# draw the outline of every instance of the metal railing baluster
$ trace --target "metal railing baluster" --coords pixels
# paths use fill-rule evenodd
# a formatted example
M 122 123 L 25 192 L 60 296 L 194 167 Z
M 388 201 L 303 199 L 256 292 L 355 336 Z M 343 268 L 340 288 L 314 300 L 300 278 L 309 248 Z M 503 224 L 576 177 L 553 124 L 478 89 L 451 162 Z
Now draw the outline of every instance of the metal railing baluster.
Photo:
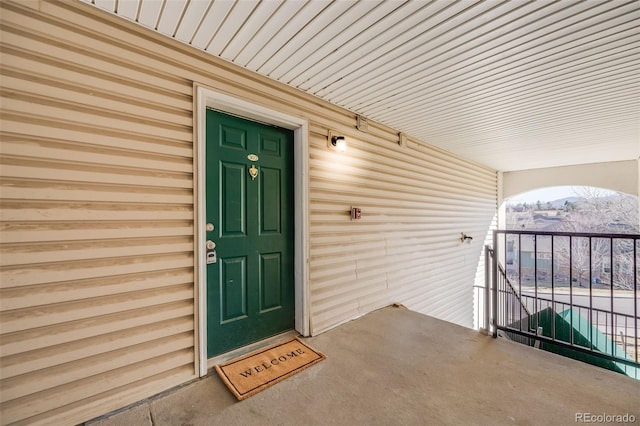
M 615 340 L 616 324 L 614 321 L 614 298 L 613 281 L 614 275 L 613 252 L 613 237 L 609 240 L 610 270 L 610 297 L 611 319 L 611 336 L 612 334 L 611 343 L 611 354 L 615 356 Z
M 589 313 L 589 322 L 592 323 L 591 313 L 592 303 L 593 280 L 592 273 L 592 251 L 593 245 L 592 247 L 593 242 L 591 236 L 589 239 L 589 248 L 590 252 L 589 259 L 589 296 L 590 294 L 589 303 L 590 308 Z M 590 349 L 593 350 L 593 330 L 592 326 L 589 330 L 589 337 Z

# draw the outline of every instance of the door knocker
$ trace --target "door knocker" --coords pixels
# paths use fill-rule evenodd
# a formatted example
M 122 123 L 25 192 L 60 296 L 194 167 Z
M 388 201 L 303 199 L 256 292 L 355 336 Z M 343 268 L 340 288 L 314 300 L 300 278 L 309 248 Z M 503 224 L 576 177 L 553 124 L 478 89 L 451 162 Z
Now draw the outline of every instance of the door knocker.
M 252 164 L 252 165 L 248 170 L 252 180 L 256 180 L 254 179 L 258 176 L 259 172 L 258 168 L 254 167 L 256 166 Z

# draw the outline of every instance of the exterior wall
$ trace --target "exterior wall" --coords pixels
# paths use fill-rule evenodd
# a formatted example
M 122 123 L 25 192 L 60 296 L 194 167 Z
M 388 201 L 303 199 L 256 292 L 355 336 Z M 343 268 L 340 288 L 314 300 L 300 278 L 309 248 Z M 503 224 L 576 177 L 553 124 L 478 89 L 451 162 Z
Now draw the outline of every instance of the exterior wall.
M 197 294 L 194 278 L 193 82 L 197 82 L 258 104 L 310 120 L 309 175 L 309 262 L 311 330 L 313 335 L 393 302 L 442 319 L 471 327 L 473 315 L 472 290 L 484 239 L 496 211 L 496 172 L 411 139 L 400 148 L 396 131 L 370 121 L 367 134 L 354 129 L 355 115 L 107 14 L 83 3 L 4 1 L 0 2 L 2 89 L 2 201 L 0 349 L 2 367 L 0 389 L 2 423 L 74 424 L 97 416 L 198 377 Z M 327 150 L 326 136 L 329 129 L 348 137 L 347 153 Z M 363 220 L 352 223 L 348 213 L 350 206 L 362 207 Z M 461 231 L 475 237 L 471 244 L 460 244 Z
M 640 196 L 640 166 L 638 161 L 634 160 L 627 161 L 589 164 L 571 166 L 537 169 L 509 172 L 504 172 L 504 199 L 536 189 L 555 186 L 590 186 L 608 189 L 626 193 L 632 195 Z
M 312 126 L 310 157 L 311 246 L 310 253 L 310 268 L 312 327 L 314 334 L 393 302 L 401 303 L 411 309 L 469 327 L 473 326 L 473 284 L 485 237 L 495 213 L 496 173 L 426 146 L 411 141 L 406 149 L 397 146 L 397 135 L 375 129 L 365 136 L 344 126 L 337 129 L 349 139 L 346 153 L 332 152 L 326 148 L 326 128 Z M 349 206 L 361 207 L 362 221 L 350 221 Z M 460 244 L 461 231 L 474 237 L 472 244 Z

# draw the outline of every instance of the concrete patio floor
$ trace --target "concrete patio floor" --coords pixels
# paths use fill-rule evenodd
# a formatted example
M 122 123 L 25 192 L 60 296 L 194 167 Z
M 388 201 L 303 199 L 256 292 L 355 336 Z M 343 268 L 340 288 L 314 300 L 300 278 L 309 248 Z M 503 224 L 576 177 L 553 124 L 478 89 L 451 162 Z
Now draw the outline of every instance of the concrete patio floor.
M 628 414 L 627 419 L 634 418 L 637 425 L 640 421 L 640 382 L 617 373 L 501 339 L 496 340 L 471 330 L 402 308 L 387 307 L 313 338 L 305 339 L 306 343 L 327 355 L 326 360 L 246 400 L 238 402 L 213 371 L 205 378 L 142 402 L 124 411 L 90 422 L 92 426 L 146 425 L 163 426 L 194 425 L 480 425 L 525 424 L 563 425 L 576 424 L 576 413 L 613 416 Z

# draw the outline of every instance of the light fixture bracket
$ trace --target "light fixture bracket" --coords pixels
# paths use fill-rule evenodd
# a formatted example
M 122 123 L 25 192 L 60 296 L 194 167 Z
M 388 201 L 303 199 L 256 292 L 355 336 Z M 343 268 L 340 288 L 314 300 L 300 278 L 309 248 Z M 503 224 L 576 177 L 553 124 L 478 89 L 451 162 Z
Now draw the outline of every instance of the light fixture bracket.
M 368 122 L 366 118 L 360 115 L 356 115 L 356 127 L 359 131 L 366 132 L 368 131 Z
M 329 148 L 343 152 L 346 148 L 346 141 L 344 136 L 340 135 L 333 134 L 333 132 L 329 131 L 328 136 L 328 146 Z
M 398 145 L 403 148 L 406 148 L 407 146 L 407 135 L 404 133 L 400 132 L 398 135 L 399 139 L 398 141 Z

